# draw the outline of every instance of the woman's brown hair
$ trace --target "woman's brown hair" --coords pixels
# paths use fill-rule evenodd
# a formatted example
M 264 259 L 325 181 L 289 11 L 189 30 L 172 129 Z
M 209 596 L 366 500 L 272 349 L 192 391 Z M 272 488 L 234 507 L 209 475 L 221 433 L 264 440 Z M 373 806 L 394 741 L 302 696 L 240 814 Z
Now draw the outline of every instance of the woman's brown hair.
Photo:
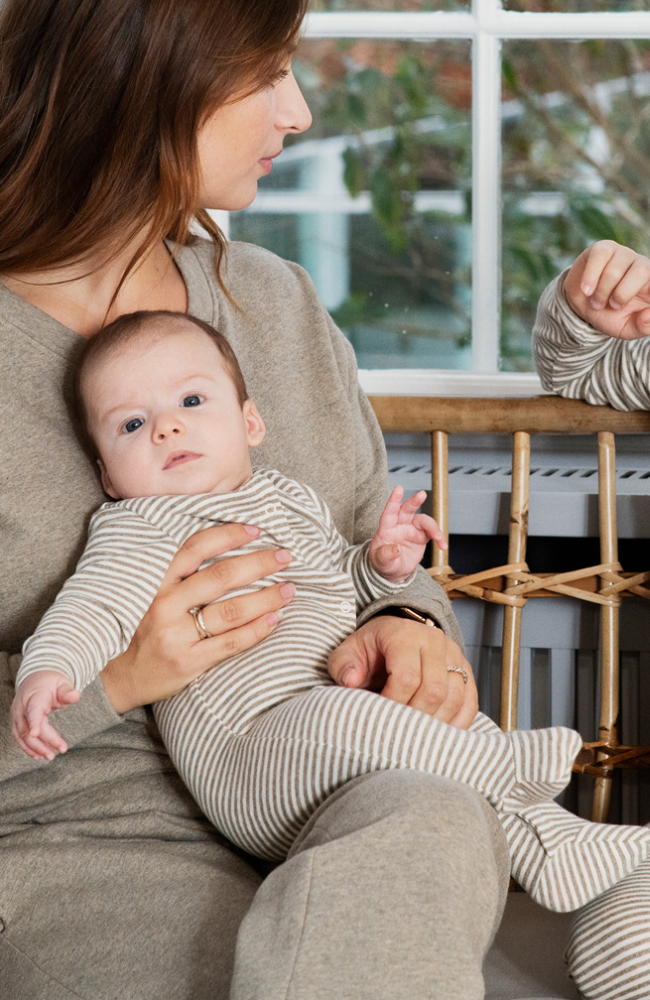
M 196 136 L 206 117 L 235 96 L 246 96 L 274 82 L 295 43 L 308 0 L 5 0 L 0 17 L 0 272 L 22 273 L 49 269 L 70 262 L 84 262 L 104 246 L 108 255 L 121 252 L 145 226 L 149 235 L 135 253 L 122 280 L 144 254 L 165 236 L 183 245 L 191 242 L 190 225 L 195 217 L 214 241 L 217 277 L 225 245 L 223 235 L 205 211 L 197 210 L 199 176 Z

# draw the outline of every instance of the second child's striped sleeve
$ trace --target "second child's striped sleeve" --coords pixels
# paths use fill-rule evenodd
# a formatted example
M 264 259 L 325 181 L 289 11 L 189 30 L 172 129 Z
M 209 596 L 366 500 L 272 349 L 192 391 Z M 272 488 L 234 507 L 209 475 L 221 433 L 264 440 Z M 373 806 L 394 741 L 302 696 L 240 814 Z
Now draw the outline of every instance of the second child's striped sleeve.
M 540 298 L 533 335 L 533 346 L 537 370 L 545 390 L 570 398 L 583 399 L 594 405 L 608 404 L 619 410 L 650 409 L 650 337 L 631 340 L 620 340 L 599 332 L 575 314 L 567 302 L 563 286 L 566 272 L 551 282 Z
M 17 685 L 30 674 L 43 669 L 55 670 L 66 676 L 78 691 L 96 678 L 108 661 L 121 654 L 127 648 L 136 629 L 157 593 L 163 578 L 178 547 L 171 538 L 143 517 L 125 508 L 106 505 L 95 514 L 90 525 L 88 543 L 74 574 L 65 584 L 55 601 L 23 648 L 24 657 L 16 681 Z

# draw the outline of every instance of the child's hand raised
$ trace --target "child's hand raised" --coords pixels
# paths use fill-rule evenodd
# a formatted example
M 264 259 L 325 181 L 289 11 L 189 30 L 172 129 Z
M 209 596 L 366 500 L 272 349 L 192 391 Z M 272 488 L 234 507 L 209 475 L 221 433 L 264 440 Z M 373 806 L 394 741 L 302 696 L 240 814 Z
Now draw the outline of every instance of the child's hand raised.
M 395 487 L 380 518 L 378 531 L 371 540 L 369 551 L 369 558 L 372 566 L 380 575 L 393 582 L 398 582 L 406 578 L 415 570 L 423 555 L 427 543 L 431 538 L 444 550 L 448 548 L 444 534 L 433 519 L 427 515 L 416 513 L 426 497 L 425 491 L 420 491 L 402 504 L 403 487 Z
M 573 311 L 600 332 L 622 340 L 632 340 L 650 336 L 650 259 L 610 240 L 604 240 L 593 244 L 580 254 L 565 277 L 564 287 L 566 298 Z
M 48 714 L 52 711 L 63 708 L 78 701 L 80 696 L 79 691 L 74 690 L 66 677 L 54 670 L 42 670 L 27 676 L 17 689 L 11 709 L 12 731 L 22 750 L 29 756 L 36 760 L 46 759 L 53 760 L 56 752 L 65 753 L 68 746 L 48 720 Z

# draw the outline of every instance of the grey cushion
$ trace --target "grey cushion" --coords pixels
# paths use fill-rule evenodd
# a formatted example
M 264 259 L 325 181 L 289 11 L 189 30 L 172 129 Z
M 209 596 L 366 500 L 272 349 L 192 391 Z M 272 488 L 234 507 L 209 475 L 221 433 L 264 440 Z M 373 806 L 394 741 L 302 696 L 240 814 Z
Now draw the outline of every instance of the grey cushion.
M 509 893 L 504 918 L 484 965 L 486 988 L 485 1000 L 540 1000 L 545 997 L 560 1000 L 579 1000 L 579 993 L 569 978 L 563 956 L 571 922 L 571 914 L 557 914 L 544 909 L 523 893 Z

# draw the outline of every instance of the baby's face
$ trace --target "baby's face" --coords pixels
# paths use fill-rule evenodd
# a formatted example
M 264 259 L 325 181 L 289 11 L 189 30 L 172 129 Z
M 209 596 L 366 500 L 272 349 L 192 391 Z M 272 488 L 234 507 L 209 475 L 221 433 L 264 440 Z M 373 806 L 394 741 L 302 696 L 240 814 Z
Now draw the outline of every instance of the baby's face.
M 103 489 L 115 499 L 146 496 L 233 492 L 253 474 L 248 449 L 262 442 L 266 430 L 250 399 L 241 408 L 233 382 L 213 341 L 198 328 L 179 324 L 178 329 L 160 336 L 146 333 L 104 357 L 84 376 L 82 390 L 89 416 L 89 429 L 99 450 Z

